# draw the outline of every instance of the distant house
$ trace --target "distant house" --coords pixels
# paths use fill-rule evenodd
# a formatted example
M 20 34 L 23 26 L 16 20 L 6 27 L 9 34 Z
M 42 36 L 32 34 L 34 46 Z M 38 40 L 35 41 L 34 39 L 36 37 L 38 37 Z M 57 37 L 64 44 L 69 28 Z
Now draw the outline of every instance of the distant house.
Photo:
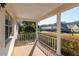
M 42 29 L 40 30 L 47 31 L 51 31 L 52 29 L 52 25 L 43 25 L 39 27 Z
M 61 31 L 64 32 L 79 32 L 79 28 L 77 24 L 71 23 L 61 23 Z
M 50 26 L 46 26 L 48 27 L 41 27 L 42 30 L 51 30 L 53 28 Z
M 79 32 L 79 28 L 77 24 L 69 23 L 61 23 L 61 32 Z M 44 25 L 40 26 L 41 30 L 46 31 L 56 31 L 56 24 L 51 24 L 49 25 Z
M 67 25 L 68 29 L 70 29 L 71 32 L 79 32 L 79 28 L 78 25 L 74 24 L 69 24 Z

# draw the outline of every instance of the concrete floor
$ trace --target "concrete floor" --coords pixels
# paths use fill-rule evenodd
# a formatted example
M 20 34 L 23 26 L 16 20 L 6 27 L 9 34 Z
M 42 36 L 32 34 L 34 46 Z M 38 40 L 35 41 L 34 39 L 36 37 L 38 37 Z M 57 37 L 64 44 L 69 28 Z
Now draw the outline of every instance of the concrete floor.
M 46 56 L 36 45 L 35 48 L 33 42 L 32 44 L 24 44 L 25 43 L 23 42 L 22 41 L 21 44 L 20 44 L 20 41 L 19 43 L 16 44 L 13 50 L 12 56 Z M 21 46 L 22 43 L 25 45 L 22 45 Z

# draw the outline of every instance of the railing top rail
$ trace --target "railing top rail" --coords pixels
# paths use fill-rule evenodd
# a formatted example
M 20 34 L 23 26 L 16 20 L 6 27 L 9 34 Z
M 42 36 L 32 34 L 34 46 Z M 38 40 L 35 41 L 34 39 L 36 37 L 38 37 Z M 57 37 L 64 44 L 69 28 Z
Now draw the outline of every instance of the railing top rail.
M 55 36 L 51 36 L 43 33 L 38 33 L 40 34 L 47 37 L 50 37 L 53 38 L 51 37 L 56 38 Z

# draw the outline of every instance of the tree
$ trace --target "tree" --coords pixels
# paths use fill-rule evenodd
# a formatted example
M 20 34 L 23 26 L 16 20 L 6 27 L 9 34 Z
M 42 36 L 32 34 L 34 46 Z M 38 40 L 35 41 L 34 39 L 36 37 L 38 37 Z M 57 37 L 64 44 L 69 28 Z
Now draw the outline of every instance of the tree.
M 23 21 L 19 26 L 19 32 L 25 32 L 23 33 L 30 32 L 35 32 L 36 28 L 36 26 L 35 22 Z M 22 24 L 22 25 L 21 26 L 21 24 Z

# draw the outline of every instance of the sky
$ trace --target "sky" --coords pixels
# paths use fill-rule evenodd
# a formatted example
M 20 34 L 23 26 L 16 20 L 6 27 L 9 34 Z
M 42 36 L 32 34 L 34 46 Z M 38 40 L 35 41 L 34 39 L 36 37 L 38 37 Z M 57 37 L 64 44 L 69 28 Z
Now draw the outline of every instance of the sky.
M 70 22 L 79 21 L 79 6 L 74 8 L 73 8 L 62 13 L 61 14 L 61 22 L 68 22 L 69 23 Z M 39 22 L 38 25 L 49 24 L 57 23 L 56 22 L 56 20 L 57 16 L 55 14 L 54 16 L 47 18 Z

